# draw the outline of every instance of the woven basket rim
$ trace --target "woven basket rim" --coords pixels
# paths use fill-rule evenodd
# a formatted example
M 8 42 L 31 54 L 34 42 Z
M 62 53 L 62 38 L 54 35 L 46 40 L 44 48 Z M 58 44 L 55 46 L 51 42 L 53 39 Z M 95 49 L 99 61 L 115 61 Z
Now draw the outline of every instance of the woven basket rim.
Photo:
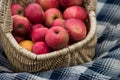
M 91 40 L 94 36 L 96 32 L 97 24 L 96 26 L 97 21 L 96 23 L 96 18 L 95 11 L 90 11 L 89 14 L 90 27 L 91 25 L 90 30 L 85 39 L 76 43 L 73 44 L 68 47 L 55 51 L 45 54 L 41 55 L 34 54 L 34 53 L 27 50 L 21 47 L 16 41 L 11 33 L 9 34 L 11 34 L 11 38 L 8 40 L 12 43 L 10 44 L 13 44 L 13 47 L 21 53 L 21 55 L 26 56 L 28 58 L 35 60 L 42 60 L 51 58 L 58 57 L 61 55 L 65 55 L 69 53 L 68 52 L 70 53 L 70 51 L 74 51 L 78 48 L 80 48 L 85 44 Z M 17 48 L 16 46 L 17 44 Z M 10 38 L 10 35 L 9 36 Z

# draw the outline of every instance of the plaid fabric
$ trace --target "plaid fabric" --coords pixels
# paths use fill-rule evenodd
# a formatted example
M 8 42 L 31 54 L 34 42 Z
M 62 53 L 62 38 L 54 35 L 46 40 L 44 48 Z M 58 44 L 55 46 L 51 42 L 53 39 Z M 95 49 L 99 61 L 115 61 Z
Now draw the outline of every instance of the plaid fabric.
M 91 62 L 76 66 L 67 68 L 57 69 L 52 71 L 42 72 L 30 73 L 26 72 L 22 73 L 15 73 L 10 70 L 9 62 L 4 54 L 4 52 L 1 47 L 0 50 L 0 80 L 120 80 L 120 10 L 119 3 L 120 5 L 120 0 L 98 0 L 97 13 L 98 26 L 97 31 L 98 41 L 96 47 L 96 54 L 93 61 Z

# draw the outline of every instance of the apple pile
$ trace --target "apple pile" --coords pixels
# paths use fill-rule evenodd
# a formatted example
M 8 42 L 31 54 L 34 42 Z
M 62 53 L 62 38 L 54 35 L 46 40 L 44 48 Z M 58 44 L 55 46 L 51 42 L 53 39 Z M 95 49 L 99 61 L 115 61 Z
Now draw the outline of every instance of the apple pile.
M 67 47 L 72 44 L 82 40 L 86 37 L 87 33 L 85 22 L 87 20 L 88 16 L 87 12 L 83 6 L 83 0 L 35 0 L 35 2 L 31 3 L 25 7 L 21 6 L 20 4 L 14 3 L 11 6 L 11 12 L 13 23 L 13 29 L 12 33 L 17 42 L 24 48 L 38 55 L 41 54 L 45 54 L 50 52 L 53 51 Z

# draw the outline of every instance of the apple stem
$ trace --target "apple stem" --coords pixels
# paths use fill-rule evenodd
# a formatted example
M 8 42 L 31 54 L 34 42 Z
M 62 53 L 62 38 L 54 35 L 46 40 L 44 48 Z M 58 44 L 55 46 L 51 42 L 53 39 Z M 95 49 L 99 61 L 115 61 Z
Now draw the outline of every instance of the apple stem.
M 24 27 L 20 24 L 19 23 L 18 28 L 19 30 L 23 30 Z
M 19 9 L 18 14 L 22 15 L 24 13 L 20 10 Z
M 58 18 L 58 16 L 56 16 L 55 15 L 54 20 Z
M 56 30 L 55 29 L 55 34 L 58 34 L 60 32 Z

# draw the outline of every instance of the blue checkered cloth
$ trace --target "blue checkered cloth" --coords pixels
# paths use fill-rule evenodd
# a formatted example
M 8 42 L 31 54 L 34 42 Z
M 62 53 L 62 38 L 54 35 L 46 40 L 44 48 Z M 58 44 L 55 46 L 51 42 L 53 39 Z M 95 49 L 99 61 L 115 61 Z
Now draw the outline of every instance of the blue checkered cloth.
M 97 9 L 97 18 L 98 24 L 97 31 L 98 41 L 96 47 L 96 53 L 93 61 L 76 66 L 53 70 L 52 71 L 40 72 L 32 73 L 24 72 L 20 73 L 16 73 L 10 70 L 9 62 L 8 61 L 6 57 L 2 48 L 0 48 L 0 80 L 120 80 L 120 5 L 120 0 L 98 0 Z

